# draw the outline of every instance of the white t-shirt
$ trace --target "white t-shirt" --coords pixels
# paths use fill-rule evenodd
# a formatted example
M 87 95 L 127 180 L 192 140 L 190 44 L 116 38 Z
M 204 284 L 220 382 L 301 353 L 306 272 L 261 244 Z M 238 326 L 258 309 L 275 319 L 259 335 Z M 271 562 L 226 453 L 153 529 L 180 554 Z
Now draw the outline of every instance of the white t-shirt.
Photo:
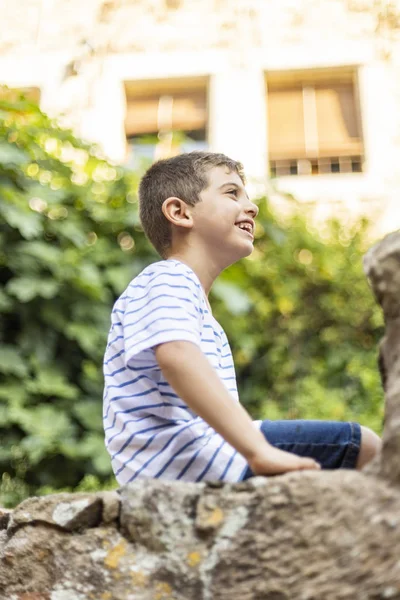
M 104 425 L 106 446 L 110 454 L 115 475 L 121 485 L 142 477 L 189 481 L 219 480 L 224 481 L 239 481 L 247 465 L 244 458 L 180 399 L 165 379 L 155 357 L 154 347 L 159 344 L 177 340 L 189 341 L 200 347 L 233 397 L 238 401 L 235 371 L 230 347 L 224 331 L 209 311 L 203 289 L 195 273 L 186 265 L 173 258 L 152 264 L 135 277 L 116 303 L 112 312 L 112 321 L 104 362 L 105 389 L 104 394 Z

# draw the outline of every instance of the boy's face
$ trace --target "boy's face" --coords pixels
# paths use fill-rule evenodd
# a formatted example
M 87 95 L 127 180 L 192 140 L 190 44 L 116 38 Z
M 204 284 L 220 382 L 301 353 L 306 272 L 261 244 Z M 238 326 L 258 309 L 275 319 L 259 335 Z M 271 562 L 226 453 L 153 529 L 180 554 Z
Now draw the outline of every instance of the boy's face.
M 237 173 L 228 171 L 226 166 L 212 168 L 208 173 L 209 186 L 200 193 L 201 201 L 194 206 L 193 217 L 193 227 L 192 232 L 203 245 L 208 254 L 212 252 L 213 258 L 220 260 L 227 265 L 249 255 L 253 251 L 254 231 L 254 220 L 258 213 L 258 207 L 250 201 L 241 179 Z

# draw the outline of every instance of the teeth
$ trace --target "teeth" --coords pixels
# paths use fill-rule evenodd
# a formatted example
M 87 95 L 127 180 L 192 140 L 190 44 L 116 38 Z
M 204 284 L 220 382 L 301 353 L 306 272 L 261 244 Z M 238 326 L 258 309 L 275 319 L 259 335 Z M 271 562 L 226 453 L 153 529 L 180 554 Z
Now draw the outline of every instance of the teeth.
M 250 233 L 252 233 L 252 226 L 248 223 L 239 223 L 238 227 L 249 232 Z

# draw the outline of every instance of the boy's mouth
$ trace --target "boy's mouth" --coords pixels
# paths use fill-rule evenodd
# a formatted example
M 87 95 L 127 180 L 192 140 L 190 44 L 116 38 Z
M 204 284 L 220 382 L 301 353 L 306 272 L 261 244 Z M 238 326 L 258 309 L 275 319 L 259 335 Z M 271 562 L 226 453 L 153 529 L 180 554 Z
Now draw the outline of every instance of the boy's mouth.
M 251 219 L 245 219 L 234 224 L 246 234 L 248 234 L 253 240 L 254 238 L 254 221 Z

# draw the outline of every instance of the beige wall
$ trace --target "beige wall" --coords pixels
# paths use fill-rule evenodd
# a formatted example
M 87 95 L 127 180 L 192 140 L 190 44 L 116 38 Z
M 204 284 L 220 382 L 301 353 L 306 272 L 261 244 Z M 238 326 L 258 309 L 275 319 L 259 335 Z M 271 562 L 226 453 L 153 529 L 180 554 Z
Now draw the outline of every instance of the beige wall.
M 182 0 L 179 9 L 168 8 L 168 0 L 121 0 L 105 3 L 99 0 L 17 0 L 3 0 L 6 14 L 0 26 L 0 82 L 13 87 L 37 86 L 41 88 L 41 107 L 52 114 L 64 114 L 64 122 L 73 125 L 79 134 L 100 144 L 111 159 L 120 162 L 125 156 L 124 114 L 125 108 L 124 81 L 199 76 L 209 76 L 209 142 L 211 150 L 224 152 L 243 162 L 250 179 L 250 191 L 256 194 L 267 189 L 279 203 L 283 192 L 292 193 L 306 204 L 313 203 L 315 215 L 340 214 L 345 218 L 364 213 L 374 216 L 379 232 L 400 228 L 398 202 L 400 151 L 400 45 L 396 23 L 388 25 L 379 14 L 379 6 L 371 0 Z M 366 161 L 364 173 L 280 177 L 271 188 L 268 176 L 268 143 L 266 109 L 265 72 L 353 66 L 358 74 L 361 113 Z M 67 65 L 77 60 L 78 75 L 65 77 Z M 94 51 L 81 43 L 88 39 Z

